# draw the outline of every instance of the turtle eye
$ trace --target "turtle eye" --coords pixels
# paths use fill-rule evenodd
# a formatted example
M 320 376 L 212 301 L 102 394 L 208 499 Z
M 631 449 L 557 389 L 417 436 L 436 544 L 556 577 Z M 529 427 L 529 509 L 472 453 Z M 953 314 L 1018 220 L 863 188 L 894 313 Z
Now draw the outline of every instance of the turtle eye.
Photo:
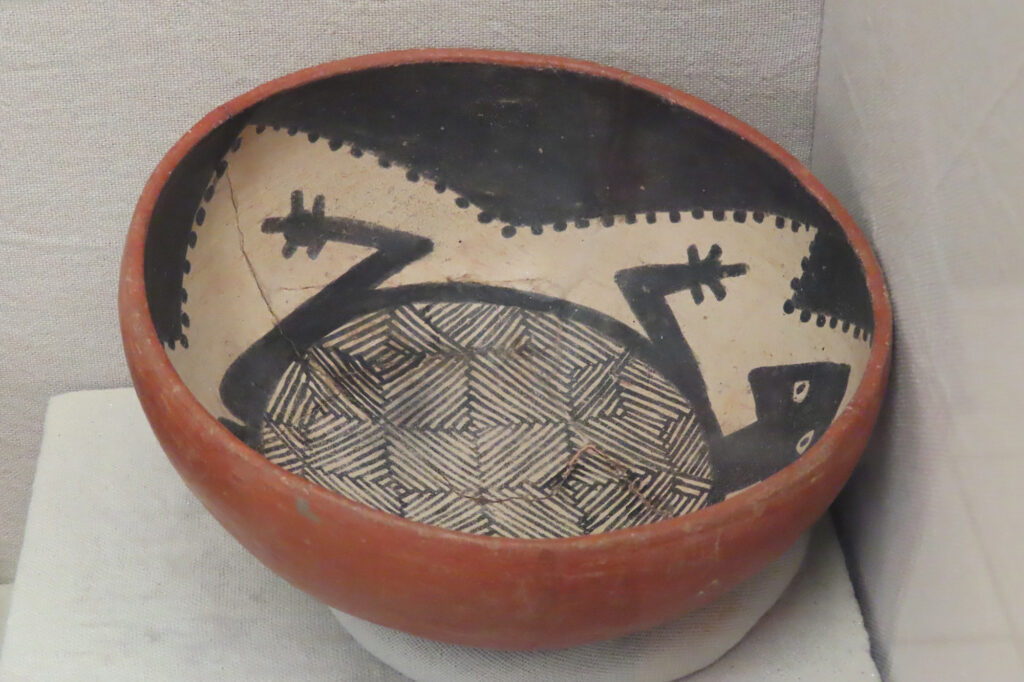
M 810 380 L 802 380 L 794 382 L 792 389 L 792 400 L 796 403 L 802 403 L 806 398 L 809 392 L 810 384 Z
M 813 442 L 815 431 L 811 430 L 804 434 L 799 440 L 796 445 L 796 450 L 798 454 L 802 455 Z

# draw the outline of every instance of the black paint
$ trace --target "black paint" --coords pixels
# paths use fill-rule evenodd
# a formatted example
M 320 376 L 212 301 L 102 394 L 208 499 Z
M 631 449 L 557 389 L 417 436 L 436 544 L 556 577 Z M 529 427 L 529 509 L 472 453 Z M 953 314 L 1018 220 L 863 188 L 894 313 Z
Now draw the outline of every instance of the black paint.
M 301 305 L 232 363 L 221 382 L 221 398 L 227 408 L 249 425 L 257 423 L 263 413 L 267 399 L 287 365 L 313 343 L 346 320 L 346 312 L 363 291 L 371 289 L 407 265 L 431 252 L 434 244 L 429 239 L 358 220 L 323 216 L 323 196 L 316 197 L 312 211 L 304 209 L 302 192 L 296 191 L 291 196 L 292 207 L 288 217 L 265 219 L 262 230 L 269 233 L 281 232 L 286 239 L 282 254 L 289 258 L 299 246 L 305 248 L 312 259 L 329 239 L 377 249 Z
M 619 82 L 566 72 L 477 64 L 417 64 L 340 75 L 279 94 L 251 112 L 256 122 L 298 126 L 310 132 L 349 139 L 423 175 L 444 180 L 461 195 L 512 224 L 545 224 L 566 216 L 596 217 L 667 210 L 752 210 L 787 215 L 834 238 L 821 241 L 797 302 L 800 307 L 850 320 L 870 328 L 872 315 L 863 272 L 832 216 L 778 163 L 757 146 L 699 116 L 647 92 Z M 814 286 L 826 278 L 834 283 L 826 290 Z M 842 304 L 834 295 L 836 287 L 843 290 Z
M 321 195 L 316 195 L 311 209 L 305 209 L 303 191 L 297 190 L 291 193 L 291 210 L 287 216 L 264 219 L 261 230 L 269 234 L 280 233 L 286 238 L 281 254 L 288 259 L 300 248 L 305 248 L 308 257 L 315 260 L 327 241 L 336 241 L 374 247 L 388 252 L 400 252 L 404 249 L 414 249 L 411 245 L 415 242 L 420 245 L 431 244 L 429 239 L 417 237 L 368 222 L 349 218 L 329 217 L 324 214 L 325 198 Z
M 748 272 L 745 264 L 722 265 L 721 261 L 722 250 L 716 243 L 702 260 L 695 245 L 688 246 L 688 263 L 672 265 L 647 265 L 616 272 L 616 283 L 645 331 L 663 372 L 690 399 L 707 433 L 716 434 L 721 431 L 711 408 L 705 383 L 698 362 L 666 300 L 668 295 L 688 288 L 695 303 L 700 304 L 704 299 L 703 287 L 707 287 L 719 301 L 727 295 L 721 279 L 740 276 Z
M 834 419 L 847 388 L 850 365 L 825 362 L 756 368 L 749 373 L 749 382 L 753 393 L 757 421 L 727 436 L 712 441 L 711 452 L 714 471 L 712 501 L 718 501 L 728 494 L 763 480 L 791 463 L 821 436 Z M 799 382 L 806 382 L 806 390 L 798 394 Z
M 594 310 L 559 299 L 512 289 L 472 283 L 454 282 L 374 289 L 375 284 L 401 269 L 404 264 L 429 253 L 429 248 L 416 255 L 425 246 L 409 242 L 386 258 L 381 251 L 370 256 L 283 319 L 280 324 L 249 348 L 228 368 L 220 387 L 221 401 L 239 418 L 232 430 L 244 434 L 243 440 L 255 447 L 257 443 L 257 434 L 269 400 L 283 373 L 292 362 L 301 361 L 305 353 L 323 337 L 356 317 L 375 311 L 415 303 L 440 302 L 483 302 L 548 313 L 589 326 L 596 332 L 611 339 L 656 368 L 674 384 L 678 381 L 670 375 L 678 372 L 679 359 L 655 348 L 646 337 L 618 320 Z M 694 392 L 689 386 L 681 393 L 689 399 Z M 372 274 L 388 269 L 387 274 Z
M 688 400 L 654 368 L 616 341 L 573 319 L 536 310 L 472 300 L 467 302 L 422 302 L 382 308 L 352 319 L 306 351 L 307 364 L 293 362 L 285 371 L 259 427 L 259 450 L 276 465 L 371 506 L 420 522 L 472 533 L 530 538 L 572 536 L 631 526 L 692 511 L 706 503 L 712 475 L 707 444 Z M 503 505 L 500 501 L 518 493 L 526 504 Z M 358 451 L 358 467 L 338 467 Z M 453 500 L 457 489 L 474 499 Z M 585 443 L 601 453 L 579 452 Z M 366 344 L 367 335 L 379 340 L 379 344 Z M 579 457 L 569 472 L 565 463 Z
M 182 266 L 188 246 L 188 237 L 204 191 L 232 141 L 247 122 L 247 115 L 241 115 L 224 123 L 199 142 L 182 160 L 171 174 L 155 203 L 144 248 L 145 287 L 152 320 L 159 339 L 166 344 L 181 337 L 181 304 L 186 294 L 182 289 Z

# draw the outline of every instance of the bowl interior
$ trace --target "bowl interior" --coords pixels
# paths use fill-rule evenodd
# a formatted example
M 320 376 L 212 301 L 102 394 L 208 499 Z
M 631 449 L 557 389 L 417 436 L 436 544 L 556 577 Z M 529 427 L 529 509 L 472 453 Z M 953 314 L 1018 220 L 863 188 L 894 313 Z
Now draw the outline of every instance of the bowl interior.
M 702 508 L 776 473 L 813 445 L 851 398 L 865 371 L 874 327 L 864 271 L 836 221 L 790 172 L 759 145 L 693 111 L 617 80 L 570 72 L 475 63 L 422 63 L 340 74 L 274 95 L 221 125 L 191 150 L 169 179 L 155 206 L 146 243 L 146 289 L 155 328 L 183 382 L 207 410 L 273 463 L 351 499 L 426 524 L 501 537 L 550 538 L 595 533 L 663 520 Z

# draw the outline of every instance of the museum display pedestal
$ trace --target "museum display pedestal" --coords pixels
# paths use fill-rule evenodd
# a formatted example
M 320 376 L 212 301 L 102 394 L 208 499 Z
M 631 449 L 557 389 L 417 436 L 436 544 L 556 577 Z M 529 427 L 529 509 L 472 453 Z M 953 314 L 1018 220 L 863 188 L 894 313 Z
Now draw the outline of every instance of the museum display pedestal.
M 65 394 L 51 400 L 0 664 L 0 681 L 15 682 L 34 680 L 310 680 L 395 682 L 406 678 L 379 662 L 342 628 L 329 609 L 278 578 L 235 542 L 185 488 L 158 446 L 130 388 Z M 818 679 L 841 681 L 878 679 L 860 614 L 831 525 L 823 522 L 812 534 L 806 561 L 783 596 L 739 644 L 717 662 L 688 679 L 697 682 L 757 680 L 761 682 Z M 605 661 L 591 657 L 590 666 L 616 665 L 620 680 L 650 680 L 643 634 L 628 647 L 607 644 Z M 436 666 L 471 660 L 397 637 L 392 640 L 397 656 L 419 651 L 419 664 Z M 492 676 L 486 679 L 507 680 L 507 666 L 522 654 L 494 654 Z M 710 618 L 690 631 L 713 629 L 719 625 Z M 559 658 L 573 657 L 573 650 L 564 650 Z M 632 671 L 622 667 L 634 655 Z

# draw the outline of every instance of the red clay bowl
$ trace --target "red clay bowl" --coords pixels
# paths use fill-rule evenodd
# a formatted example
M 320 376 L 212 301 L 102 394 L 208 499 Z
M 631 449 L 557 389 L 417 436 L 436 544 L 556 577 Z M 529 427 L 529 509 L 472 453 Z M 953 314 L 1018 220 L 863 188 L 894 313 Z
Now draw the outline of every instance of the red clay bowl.
M 260 86 L 209 113 L 168 152 L 149 179 L 132 220 L 123 259 L 119 305 L 125 351 L 141 403 L 163 448 L 192 491 L 239 541 L 277 574 L 335 608 L 416 635 L 466 645 L 510 649 L 561 648 L 650 628 L 712 600 L 778 556 L 824 512 L 852 471 L 876 419 L 889 370 L 892 313 L 879 265 L 847 212 L 794 158 L 750 127 L 687 94 L 613 69 L 560 58 L 463 50 L 428 50 L 374 55 L 320 65 Z

